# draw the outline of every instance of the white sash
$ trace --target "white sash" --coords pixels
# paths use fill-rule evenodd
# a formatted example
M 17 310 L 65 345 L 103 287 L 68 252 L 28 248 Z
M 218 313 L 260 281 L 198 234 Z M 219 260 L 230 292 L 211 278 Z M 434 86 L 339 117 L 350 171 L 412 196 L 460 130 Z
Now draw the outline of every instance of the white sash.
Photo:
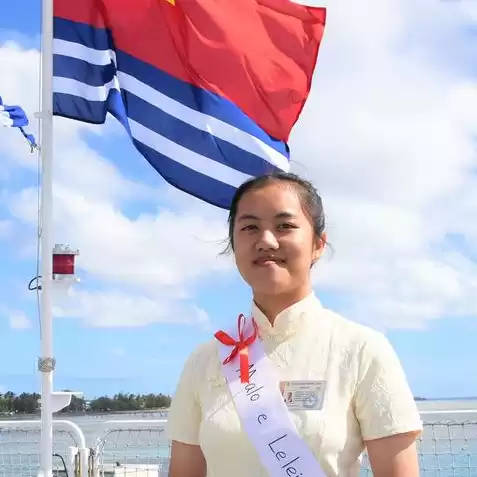
M 270 477 L 327 477 L 320 465 L 308 446 L 300 437 L 283 399 L 279 386 L 280 381 L 276 369 L 265 353 L 262 344 L 258 338 L 249 346 L 250 384 L 241 384 L 238 353 L 231 363 L 221 365 L 226 378 L 244 429 L 259 455 L 262 464 L 266 469 Z M 232 348 L 219 342 L 219 347 L 222 363 L 230 354 Z M 237 337 L 237 331 L 228 335 L 232 337 Z M 249 332 L 249 336 L 251 326 L 246 326 Z

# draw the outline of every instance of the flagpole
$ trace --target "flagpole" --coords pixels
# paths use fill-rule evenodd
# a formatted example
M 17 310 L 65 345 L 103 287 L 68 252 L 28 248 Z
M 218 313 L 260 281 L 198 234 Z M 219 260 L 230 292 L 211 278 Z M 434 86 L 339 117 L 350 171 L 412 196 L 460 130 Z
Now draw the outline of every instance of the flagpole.
M 41 353 L 38 362 L 38 368 L 41 374 L 41 438 L 40 475 L 44 477 L 52 477 L 53 429 L 53 372 L 56 364 L 53 356 L 51 288 L 52 284 L 53 215 L 52 178 L 53 140 L 53 0 L 42 0 L 42 43 L 41 66 L 41 111 L 40 115 L 41 147 L 41 161 L 42 165 L 40 217 L 41 223 L 41 296 L 40 306 L 41 314 Z

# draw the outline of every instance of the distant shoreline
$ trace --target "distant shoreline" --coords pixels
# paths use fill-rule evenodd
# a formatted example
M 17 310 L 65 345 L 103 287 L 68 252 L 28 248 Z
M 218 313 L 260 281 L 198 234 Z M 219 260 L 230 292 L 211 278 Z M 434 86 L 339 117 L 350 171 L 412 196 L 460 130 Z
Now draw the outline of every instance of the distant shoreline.
M 97 411 L 59 412 L 54 413 L 54 418 L 60 418 L 66 419 L 69 417 L 80 417 L 87 416 L 96 417 L 112 415 L 120 415 L 143 414 L 155 414 L 167 412 L 169 408 L 160 408 L 156 409 L 145 409 L 139 410 L 117 411 Z M 2 414 L 0 416 L 0 421 L 17 420 L 31 420 L 32 418 L 36 418 L 40 419 L 41 414 L 39 411 L 34 413 L 19 413 L 10 415 Z
M 448 410 L 450 411 L 458 409 L 463 410 L 477 410 L 477 397 L 437 398 L 427 398 L 415 397 L 415 401 L 420 411 L 433 411 Z M 99 418 L 108 416 L 129 415 L 146 415 L 163 413 L 167 413 L 168 408 L 156 408 L 154 409 L 143 409 L 119 411 L 80 411 L 58 412 L 53 415 L 53 419 L 66 419 L 78 417 L 86 417 Z M 0 414 L 0 421 L 23 420 L 40 420 L 41 416 L 40 411 L 32 413 Z

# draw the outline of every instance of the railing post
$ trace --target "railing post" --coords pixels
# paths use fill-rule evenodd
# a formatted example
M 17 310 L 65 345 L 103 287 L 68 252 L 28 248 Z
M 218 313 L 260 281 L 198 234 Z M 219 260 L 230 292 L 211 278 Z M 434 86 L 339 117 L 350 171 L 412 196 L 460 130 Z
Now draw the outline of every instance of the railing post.
M 79 450 L 79 464 L 80 474 L 78 474 L 82 477 L 89 477 L 90 472 L 89 471 L 89 463 L 90 449 L 85 447 Z
M 77 446 L 70 446 L 67 450 L 67 456 L 66 465 L 68 473 L 68 475 L 71 475 L 76 476 L 76 459 L 79 451 Z

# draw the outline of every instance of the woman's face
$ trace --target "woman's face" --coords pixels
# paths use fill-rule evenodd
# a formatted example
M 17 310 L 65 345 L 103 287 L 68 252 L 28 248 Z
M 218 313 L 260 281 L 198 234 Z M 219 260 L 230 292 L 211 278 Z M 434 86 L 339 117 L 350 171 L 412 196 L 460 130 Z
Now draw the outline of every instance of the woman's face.
M 292 184 L 274 182 L 261 188 L 246 192 L 239 202 L 233 230 L 234 252 L 238 269 L 243 278 L 253 288 L 254 296 L 290 294 L 294 292 L 300 293 L 306 288 L 311 289 L 310 271 L 312 263 L 322 254 L 325 237 L 320 240 L 316 238 L 312 224 L 307 214 L 303 211 L 299 197 Z

